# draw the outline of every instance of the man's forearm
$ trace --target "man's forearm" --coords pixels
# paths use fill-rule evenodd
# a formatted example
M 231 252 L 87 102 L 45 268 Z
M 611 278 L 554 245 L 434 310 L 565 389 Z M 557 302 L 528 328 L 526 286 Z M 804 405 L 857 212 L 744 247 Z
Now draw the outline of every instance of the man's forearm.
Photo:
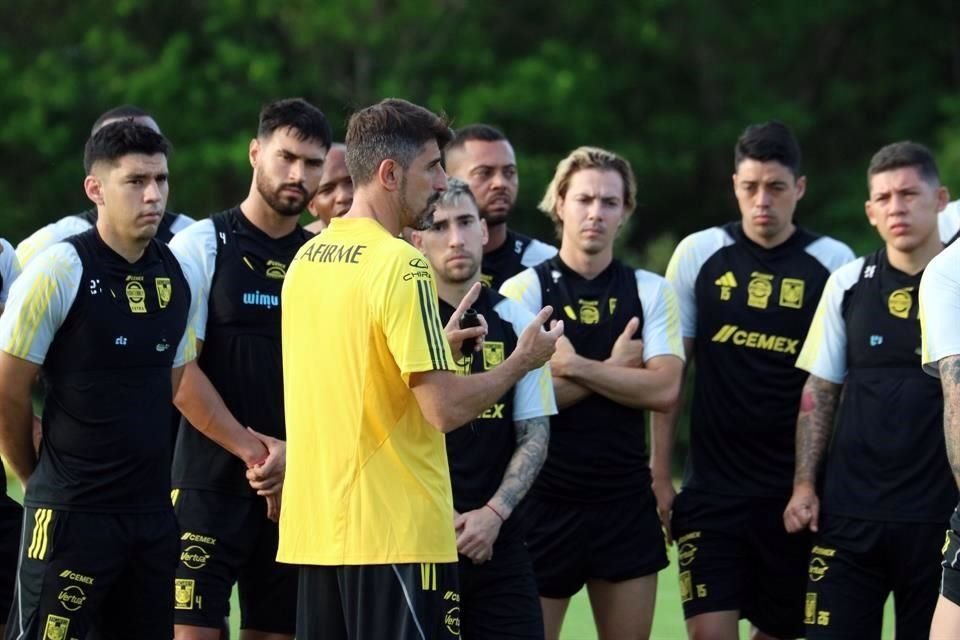
M 553 386 L 555 398 L 558 409 L 565 409 L 589 397 L 592 393 L 588 388 L 564 377 L 555 375 L 553 378 Z
M 651 474 L 654 480 L 661 480 L 672 481 L 672 459 L 677 427 L 681 411 L 681 403 L 677 402 L 665 412 L 650 412 L 650 419 L 651 442 L 650 461 Z
M 242 425 L 238 422 L 226 406 L 221 396 L 207 376 L 194 361 L 185 365 L 175 399 L 175 404 L 177 408 L 191 424 L 207 437 L 239 458 L 248 466 L 262 462 L 268 455 L 266 447 Z
M 960 356 L 949 356 L 940 360 L 939 367 L 944 400 L 944 431 L 946 450 L 951 469 L 958 487 L 960 487 Z
M 516 422 L 517 446 L 505 472 L 503 479 L 495 494 L 489 501 L 492 506 L 503 519 L 509 518 L 516 506 L 528 492 L 532 486 L 546 458 L 549 444 L 549 418 L 544 416 Z
M 567 377 L 593 391 L 625 406 L 658 410 L 666 409 L 674 404 L 678 396 L 683 361 L 676 357 L 676 367 L 662 368 L 639 368 L 625 367 L 586 358 L 579 357 L 567 373 Z
M 25 400 L 6 397 L 0 409 L 0 452 L 13 472 L 24 485 L 36 467 L 37 455 L 33 441 L 33 418 L 32 405 L 28 394 Z
M 796 455 L 794 485 L 803 485 L 815 486 L 816 476 L 832 433 L 834 418 L 842 386 L 811 374 L 803 387 L 797 424 L 796 443 Z

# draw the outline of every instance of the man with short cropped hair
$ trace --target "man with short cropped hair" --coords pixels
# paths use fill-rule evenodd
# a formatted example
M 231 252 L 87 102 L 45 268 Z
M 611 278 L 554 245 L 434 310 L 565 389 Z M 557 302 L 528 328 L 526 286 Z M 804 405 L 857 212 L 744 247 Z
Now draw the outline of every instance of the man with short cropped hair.
M 353 198 L 353 183 L 346 166 L 345 155 L 345 145 L 338 143 L 334 143 L 328 152 L 324 163 L 322 176 L 316 194 L 309 202 L 307 206 L 310 214 L 317 219 L 305 227 L 307 231 L 316 234 L 324 230 L 333 218 L 344 215 L 350 208 Z

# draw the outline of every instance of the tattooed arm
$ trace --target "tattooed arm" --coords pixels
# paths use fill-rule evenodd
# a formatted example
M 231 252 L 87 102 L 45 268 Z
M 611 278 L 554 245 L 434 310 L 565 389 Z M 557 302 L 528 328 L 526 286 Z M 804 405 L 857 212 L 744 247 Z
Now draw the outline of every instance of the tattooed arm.
M 955 481 L 960 487 L 960 355 L 950 355 L 939 360 L 938 367 L 940 375 L 944 401 L 944 430 L 946 450 L 948 458 Z
M 816 493 L 816 476 L 832 432 L 835 414 L 842 386 L 811 374 L 808 378 L 802 392 L 800 410 L 797 422 L 796 447 L 796 456 L 793 494 L 784 512 L 784 523 L 788 532 L 795 533 L 807 528 L 814 532 L 818 531 L 819 499 Z
M 492 558 L 493 545 L 497 538 L 502 524 L 510 516 L 517 505 L 530 489 L 546 458 L 549 439 L 549 417 L 542 416 L 515 422 L 517 446 L 509 463 L 500 486 L 487 504 L 478 509 L 461 514 L 455 520 L 458 551 L 478 564 Z

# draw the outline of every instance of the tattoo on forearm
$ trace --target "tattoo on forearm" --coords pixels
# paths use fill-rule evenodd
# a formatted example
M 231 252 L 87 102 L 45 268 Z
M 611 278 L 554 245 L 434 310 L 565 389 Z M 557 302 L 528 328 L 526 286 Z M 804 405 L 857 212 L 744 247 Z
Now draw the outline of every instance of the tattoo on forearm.
M 817 472 L 832 433 L 834 418 L 842 386 L 810 374 L 803 388 L 797 425 L 796 442 L 796 457 L 794 483 L 804 482 L 815 483 Z
M 951 468 L 956 482 L 960 487 L 960 356 L 950 356 L 940 360 L 939 367 L 944 400 L 944 431 L 946 450 Z
M 515 422 L 517 446 L 505 472 L 503 480 L 496 494 L 512 511 L 530 489 L 546 458 L 549 440 L 549 417 L 538 417 Z

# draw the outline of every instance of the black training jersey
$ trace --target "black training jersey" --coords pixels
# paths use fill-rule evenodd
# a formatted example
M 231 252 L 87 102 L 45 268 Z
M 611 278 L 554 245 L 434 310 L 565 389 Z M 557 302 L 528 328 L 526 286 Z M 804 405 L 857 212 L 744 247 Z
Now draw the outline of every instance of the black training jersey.
M 202 289 L 198 303 L 200 311 L 190 321 L 203 345 L 198 363 L 239 423 L 276 438 L 285 439 L 282 374 L 280 296 L 286 270 L 297 251 L 312 235 L 299 227 L 283 238 L 271 238 L 249 221 L 238 208 L 232 208 L 194 225 L 174 239 L 171 246 L 181 260 L 202 274 Z M 255 495 L 244 475 L 246 468 L 241 460 L 188 424 L 185 418 L 176 443 L 173 467 L 173 485 L 177 488 L 211 489 L 251 497 Z
M 553 305 L 553 319 L 564 321 L 565 335 L 581 356 L 601 361 L 609 357 L 614 343 L 633 316 L 642 321 L 637 336 L 644 339 L 644 361 L 660 355 L 674 355 L 683 359 L 677 304 L 671 288 L 662 277 L 640 270 L 635 271 L 615 260 L 593 280 L 585 279 L 569 267 L 557 256 L 506 281 L 502 290 L 505 295 L 520 301 L 529 309 L 538 311 L 543 305 Z M 548 457 L 532 491 L 537 497 L 557 501 L 588 503 L 617 499 L 649 490 L 650 478 L 647 453 L 645 411 L 619 404 L 599 394 L 592 394 L 579 403 L 561 410 L 551 421 L 551 435 Z
M 680 304 L 684 338 L 694 338 L 695 376 L 690 425 L 690 449 L 683 486 L 714 493 L 739 496 L 788 496 L 791 490 L 795 455 L 795 428 L 801 391 L 806 376 L 793 367 L 829 273 L 854 258 L 848 246 L 830 238 L 817 236 L 799 227 L 783 244 L 768 250 L 747 239 L 739 222 L 697 232 L 681 241 L 668 266 L 667 277 L 675 287 Z
M 164 244 L 152 240 L 141 258 L 132 265 L 107 246 L 94 228 L 52 247 L 27 268 L 14 285 L 6 311 L 0 321 L 0 347 L 9 354 L 41 365 L 47 393 L 42 421 L 43 437 L 37 466 L 28 483 L 24 502 L 29 506 L 95 512 L 138 512 L 169 509 L 169 468 L 171 415 L 171 366 L 181 366 L 194 352 L 192 340 L 185 334 L 191 299 L 188 283 L 175 257 Z
M 943 401 L 939 381 L 924 374 L 921 368 L 921 342 L 918 293 L 922 274 L 908 275 L 889 265 L 885 248 L 839 268 L 828 281 L 797 366 L 825 380 L 844 385 L 834 433 L 825 468 L 822 508 L 823 512 L 879 521 L 946 522 L 957 500 L 957 491 L 946 456 L 942 430 Z
M 481 280 L 484 285 L 498 291 L 506 280 L 526 269 L 537 265 L 557 254 L 557 248 L 532 238 L 508 229 L 505 241 L 500 247 L 482 256 Z
M 480 508 L 493 497 L 502 482 L 509 463 L 517 447 L 515 421 L 554 415 L 556 410 L 548 366 L 544 366 L 528 373 L 507 393 L 468 424 L 446 435 L 446 443 L 455 510 L 460 513 Z M 487 320 L 488 329 L 480 352 L 476 352 L 458 364 L 460 374 L 482 373 L 498 366 L 515 350 L 518 336 L 533 319 L 533 315 L 518 304 L 485 287 L 472 307 Z M 456 309 L 440 299 L 439 313 L 445 325 Z M 501 530 L 500 539 L 519 531 L 514 518 L 510 518 Z

